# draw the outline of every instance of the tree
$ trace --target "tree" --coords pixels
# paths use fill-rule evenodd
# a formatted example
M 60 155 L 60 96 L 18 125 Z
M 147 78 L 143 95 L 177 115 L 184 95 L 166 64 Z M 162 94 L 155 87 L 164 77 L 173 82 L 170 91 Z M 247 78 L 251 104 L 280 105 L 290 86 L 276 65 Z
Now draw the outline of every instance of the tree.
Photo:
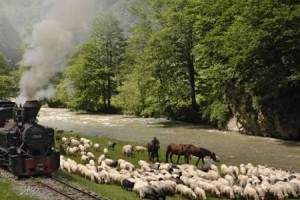
M 18 91 L 18 85 L 20 77 L 20 73 L 18 73 L 6 58 L 0 54 L 0 99 L 8 98 L 16 96 Z
M 80 108 L 88 110 L 102 110 L 108 113 L 112 106 L 111 103 L 112 96 L 116 94 L 117 81 L 116 76 L 122 63 L 124 50 L 126 43 L 122 30 L 119 26 L 118 20 L 112 16 L 107 16 L 102 19 L 98 18 L 94 20 L 92 33 L 88 41 L 84 44 L 70 57 L 69 62 L 70 67 L 66 71 L 65 75 L 70 83 L 64 82 L 62 88 L 67 85 L 71 86 L 72 91 L 69 95 L 74 96 L 69 101 L 68 105 L 74 108 Z
M 193 41 L 194 35 L 193 31 L 194 15 L 189 14 L 192 5 L 192 1 L 175 1 L 164 1 L 158 0 L 156 1 L 144 1 L 139 4 L 135 3 L 132 9 L 139 19 L 132 30 L 132 36 L 128 43 L 129 43 L 127 51 L 131 62 L 129 67 L 134 69 L 127 75 L 130 77 L 141 77 L 132 80 L 139 80 L 138 86 L 146 85 L 146 87 L 138 87 L 141 99 L 141 104 L 139 113 L 148 116 L 166 116 L 178 119 L 185 119 L 189 118 L 195 120 L 194 118 L 198 108 L 196 100 L 194 57 L 192 50 L 194 45 Z M 130 55 L 134 52 L 134 58 Z M 127 78 L 127 84 L 131 79 Z M 135 51 L 132 47 L 137 47 Z M 194 113 L 194 115 L 189 114 Z

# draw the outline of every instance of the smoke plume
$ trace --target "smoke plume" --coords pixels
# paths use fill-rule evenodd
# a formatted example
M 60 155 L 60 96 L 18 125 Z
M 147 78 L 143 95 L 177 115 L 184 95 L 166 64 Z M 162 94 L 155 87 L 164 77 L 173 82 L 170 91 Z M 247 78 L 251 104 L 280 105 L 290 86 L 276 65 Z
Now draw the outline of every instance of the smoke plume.
M 45 18 L 34 26 L 32 32 L 30 40 L 30 45 L 28 49 L 24 54 L 20 64 L 24 66 L 30 66 L 30 70 L 23 74 L 20 81 L 20 92 L 19 101 L 23 101 L 27 99 L 39 99 L 39 100 L 52 97 L 54 93 L 54 88 L 50 81 L 56 73 L 61 71 L 65 68 L 64 60 L 67 55 L 75 44 L 75 37 L 82 33 L 84 29 L 87 29 L 87 24 L 92 18 L 95 13 L 94 10 L 94 0 L 55 0 L 51 10 L 45 17 Z

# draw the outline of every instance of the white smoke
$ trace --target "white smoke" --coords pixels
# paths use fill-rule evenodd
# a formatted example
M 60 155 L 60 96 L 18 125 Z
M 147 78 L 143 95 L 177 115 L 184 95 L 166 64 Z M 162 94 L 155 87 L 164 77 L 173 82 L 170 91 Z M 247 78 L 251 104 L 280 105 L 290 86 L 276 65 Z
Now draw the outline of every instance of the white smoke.
M 87 22 L 89 22 L 95 14 L 94 7 L 94 0 L 55 0 L 52 10 L 47 14 L 45 18 L 34 26 L 31 36 L 30 42 L 30 46 L 24 54 L 20 64 L 24 66 L 30 66 L 30 70 L 23 74 L 20 81 L 20 95 L 18 98 L 20 101 L 28 99 L 37 99 L 41 100 L 47 98 L 51 98 L 55 93 L 54 87 L 51 83 L 51 80 L 56 73 L 61 71 L 65 68 L 64 61 L 66 56 L 74 46 L 75 39 L 74 37 L 83 32 L 83 30 L 87 28 Z

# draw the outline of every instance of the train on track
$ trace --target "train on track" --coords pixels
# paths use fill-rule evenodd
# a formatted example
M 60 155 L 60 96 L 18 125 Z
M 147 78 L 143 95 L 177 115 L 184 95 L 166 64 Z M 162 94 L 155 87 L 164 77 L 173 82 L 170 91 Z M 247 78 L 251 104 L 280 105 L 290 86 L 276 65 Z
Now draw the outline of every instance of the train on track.
M 33 100 L 35 101 L 26 101 L 24 105 L 17 105 L 16 103 L 8 101 L 0 101 L 0 166 L 8 168 L 15 176 L 30 176 L 44 174 L 48 174 L 58 169 L 60 165 L 60 152 L 55 147 L 54 129 L 37 124 L 37 116 L 41 106 L 40 102 Z

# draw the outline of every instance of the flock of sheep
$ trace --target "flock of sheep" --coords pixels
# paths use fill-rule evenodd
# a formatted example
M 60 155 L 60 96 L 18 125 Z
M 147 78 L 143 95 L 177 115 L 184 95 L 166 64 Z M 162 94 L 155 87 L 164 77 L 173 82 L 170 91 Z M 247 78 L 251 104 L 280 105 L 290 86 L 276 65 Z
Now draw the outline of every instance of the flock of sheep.
M 108 149 L 112 147 L 112 143 L 108 143 L 108 148 L 103 148 L 103 154 L 96 158 L 91 150 L 99 151 L 100 145 L 93 144 L 90 140 L 83 138 L 79 140 L 63 137 L 62 142 L 67 153 L 72 155 L 77 154 L 81 154 L 81 163 L 76 163 L 73 159 L 61 156 L 60 167 L 70 173 L 78 174 L 96 183 L 105 184 L 113 183 L 121 186 L 125 189 L 134 191 L 141 198 L 164 199 L 175 194 L 179 194 L 188 199 L 205 199 L 209 196 L 232 199 L 262 200 L 267 199 L 280 199 L 295 198 L 300 195 L 300 173 L 291 172 L 260 165 L 254 166 L 250 163 L 238 166 L 227 166 L 223 163 L 219 168 L 211 162 L 208 163 L 205 172 L 192 165 L 186 164 L 176 165 L 169 163 L 149 163 L 143 160 L 138 161 L 138 168 L 131 163 L 122 159 L 114 160 L 109 157 Z M 130 145 L 125 145 L 122 149 L 122 153 L 128 156 L 137 149 Z M 142 148 L 141 152 L 147 150 Z M 76 146 L 77 152 L 74 151 Z

